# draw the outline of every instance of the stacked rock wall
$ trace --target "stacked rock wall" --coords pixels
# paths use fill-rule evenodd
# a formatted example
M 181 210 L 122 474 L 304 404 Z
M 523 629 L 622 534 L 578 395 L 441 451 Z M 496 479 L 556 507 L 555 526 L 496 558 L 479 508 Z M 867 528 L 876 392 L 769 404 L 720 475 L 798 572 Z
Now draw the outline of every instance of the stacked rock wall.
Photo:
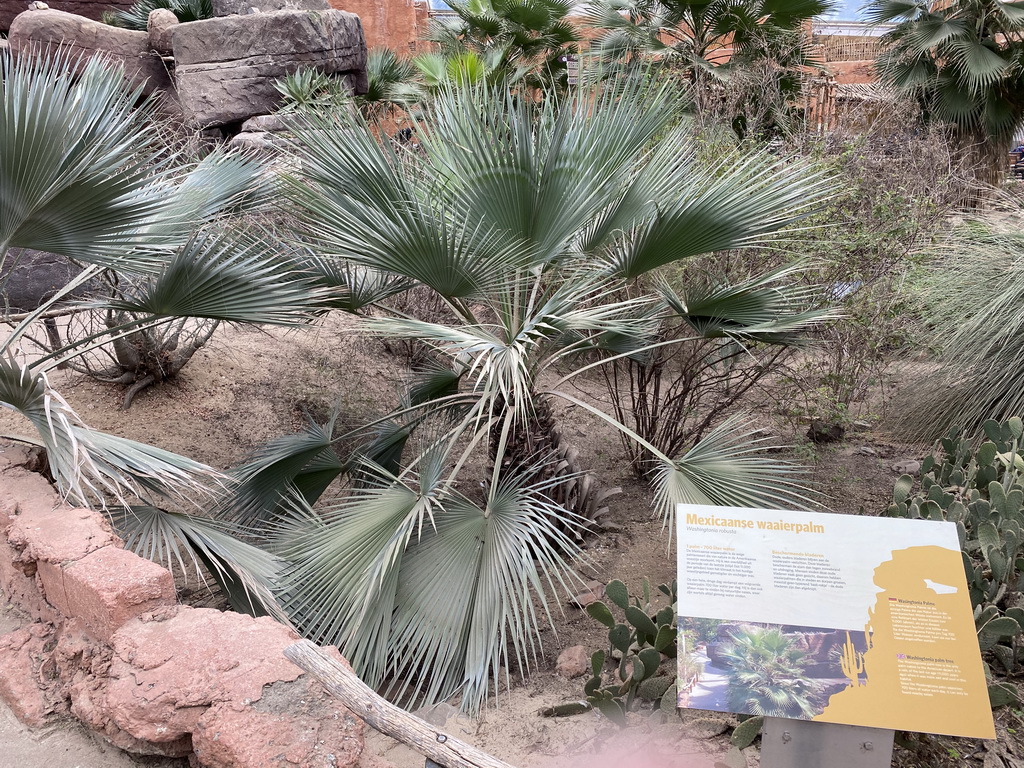
M 350 93 L 361 94 L 367 90 L 366 45 L 359 16 L 330 8 L 326 0 L 214 0 L 214 18 L 182 24 L 167 10 L 152 11 L 147 32 L 124 30 L 59 10 L 40 9 L 25 11 L 11 22 L 9 47 L 15 56 L 63 50 L 80 62 L 99 55 L 123 66 L 132 83 L 146 94 L 163 93 L 167 110 L 179 109 L 185 121 L 198 129 L 236 125 L 249 118 L 273 113 L 282 102 L 275 81 L 306 67 L 343 80 Z
M 0 638 L 0 696 L 25 724 L 39 727 L 55 714 L 70 713 L 118 747 L 137 754 L 188 756 L 192 765 L 213 768 L 315 768 L 357 766 L 363 746 L 363 724 L 322 690 L 319 684 L 285 659 L 281 651 L 299 637 L 288 628 L 270 619 L 177 605 L 173 578 L 165 568 L 126 551 L 101 513 L 64 506 L 36 468 L 34 454 L 20 447 L 0 444 L 0 590 L 6 600 L 32 618 L 25 626 Z

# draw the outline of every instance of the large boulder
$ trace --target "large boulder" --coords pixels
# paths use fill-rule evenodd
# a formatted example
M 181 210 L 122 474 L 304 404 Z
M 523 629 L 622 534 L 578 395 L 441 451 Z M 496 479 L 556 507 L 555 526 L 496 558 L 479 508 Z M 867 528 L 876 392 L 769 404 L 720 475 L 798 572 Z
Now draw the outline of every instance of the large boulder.
M 104 13 L 112 10 L 129 8 L 135 0 L 47 0 L 46 4 L 53 9 L 75 14 L 99 21 Z M 29 0 L 0 0 L 0 31 L 9 30 L 15 17 L 25 11 L 29 5 Z
M 12 53 L 30 55 L 38 51 L 48 54 L 61 50 L 78 58 L 82 63 L 95 56 L 100 56 L 124 67 L 127 76 L 135 87 L 142 87 L 145 94 L 170 88 L 170 80 L 165 66 L 159 55 L 150 49 L 148 33 L 118 28 L 74 14 L 56 10 L 33 10 L 22 13 L 15 18 L 10 27 L 9 42 Z
M 327 0 L 212 0 L 213 16 L 218 17 L 250 14 L 254 12 L 269 12 L 285 10 L 307 10 L 318 11 L 329 10 L 330 6 Z
M 109 644 L 89 653 L 90 636 L 71 627 L 62 636 L 55 651 L 58 675 L 70 684 L 71 712 L 118 747 L 141 754 L 184 756 L 194 752 L 195 763 L 206 768 L 353 768 L 363 749 L 363 724 L 315 680 L 284 658 L 283 650 L 299 638 L 287 628 L 268 618 L 256 619 L 234 613 L 175 606 L 130 621 L 115 633 Z M 346 663 L 334 650 L 330 650 L 336 660 Z
M 239 122 L 253 116 L 273 112 L 280 102 L 280 95 L 274 87 L 275 81 L 302 68 L 312 67 L 324 73 L 347 77 L 353 92 L 364 93 L 366 88 L 366 48 L 361 23 L 357 16 L 341 11 L 283 11 L 217 18 L 177 25 L 171 34 L 176 65 L 176 82 L 181 105 L 186 115 L 195 125 L 205 127 Z
M 33 311 L 50 298 L 80 272 L 81 268 L 73 264 L 64 256 L 34 250 L 11 248 L 0 267 L 0 315 L 9 310 L 15 313 Z

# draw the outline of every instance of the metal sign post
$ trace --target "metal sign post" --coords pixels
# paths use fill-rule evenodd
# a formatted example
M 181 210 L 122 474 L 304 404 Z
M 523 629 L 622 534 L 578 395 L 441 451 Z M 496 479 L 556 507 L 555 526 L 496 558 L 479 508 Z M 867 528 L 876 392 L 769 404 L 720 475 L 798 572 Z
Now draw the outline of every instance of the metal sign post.
M 764 721 L 760 763 L 763 768 L 889 768 L 892 759 L 894 730 L 768 717 Z

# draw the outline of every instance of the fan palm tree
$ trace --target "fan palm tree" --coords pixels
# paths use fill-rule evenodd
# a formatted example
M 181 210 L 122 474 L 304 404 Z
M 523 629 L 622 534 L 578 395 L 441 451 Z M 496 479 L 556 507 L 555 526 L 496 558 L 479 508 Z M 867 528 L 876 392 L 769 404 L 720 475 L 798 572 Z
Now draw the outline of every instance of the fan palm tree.
M 801 73 L 809 66 L 818 66 L 808 54 L 802 39 L 804 23 L 831 8 L 830 0 L 620 0 L 596 0 L 587 7 L 586 23 L 598 33 L 588 50 L 601 64 L 601 73 L 654 65 L 680 76 L 690 85 L 688 92 L 699 114 L 718 114 L 723 110 L 741 142 L 747 135 L 789 130 L 801 84 Z M 730 94 L 722 93 L 725 85 L 731 83 Z
M 724 78 L 728 63 L 782 54 L 785 47 L 799 52 L 800 46 L 793 46 L 792 33 L 798 32 L 806 21 L 828 10 L 831 4 L 825 0 L 681 0 L 598 0 L 589 6 L 586 22 L 600 33 L 591 44 L 591 52 L 608 62 L 637 63 L 654 59 L 682 71 L 693 82 L 703 74 L 713 78 Z
M 808 719 L 820 713 L 822 707 L 816 702 L 817 687 L 803 672 L 808 663 L 807 654 L 793 646 L 792 640 L 784 635 L 781 630 L 772 628 L 760 628 L 737 632 L 732 635 L 732 643 L 720 651 L 729 668 L 728 696 L 730 711 L 761 716 Z
M 223 477 L 213 469 L 170 452 L 89 429 L 49 383 L 48 373 L 60 364 L 102 345 L 165 327 L 180 317 L 287 324 L 306 322 L 319 294 L 309 276 L 258 238 L 219 227 L 226 214 L 251 205 L 263 186 L 263 169 L 250 159 L 215 152 L 199 163 L 189 163 L 163 146 L 151 104 L 136 108 L 141 94 L 128 85 L 121 70 L 100 62 L 8 56 L 0 54 L 0 275 L 13 275 L 26 248 L 68 256 L 87 265 L 75 279 L 35 311 L 16 319 L 0 316 L 12 330 L 0 342 L 0 405 L 21 414 L 36 434 L 17 438 L 43 447 L 59 491 L 74 504 L 105 507 L 122 518 L 121 533 L 141 551 L 171 558 L 190 542 L 218 573 L 219 554 L 227 537 L 213 524 L 188 514 L 189 502 L 219 486 Z M 20 345 L 33 322 L 105 270 L 118 274 L 120 291 L 91 301 L 87 308 L 116 314 L 121 320 L 72 345 L 32 359 L 19 353 Z M 232 555 L 233 563 L 250 562 L 267 576 L 270 561 L 264 554 L 239 542 Z
M 987 419 L 1005 420 L 1024 412 L 1024 313 L 1024 240 L 1020 228 L 1022 211 L 1018 209 L 1016 217 L 982 219 L 961 225 L 925 270 L 916 303 L 933 330 L 932 341 L 939 351 L 940 368 L 921 377 L 901 398 L 899 422 L 908 438 L 926 440 L 944 437 L 952 427 L 977 435 Z
M 568 0 L 454 0 L 449 5 L 455 16 L 437 16 L 432 23 L 427 39 L 435 44 L 439 52 L 416 57 L 430 70 L 438 70 L 436 60 L 459 59 L 469 54 L 486 65 L 488 70 L 500 70 L 506 79 L 514 81 L 521 80 L 535 88 L 549 88 L 566 85 L 566 56 L 576 53 L 580 38 L 577 28 L 567 17 L 574 5 Z
M 368 306 L 362 329 L 386 339 L 415 339 L 432 349 L 432 359 L 413 378 L 404 398 L 387 418 L 340 436 L 328 425 L 277 441 L 241 471 L 227 507 L 234 521 L 266 529 L 272 550 L 286 562 L 279 597 L 296 627 L 317 641 L 336 644 L 370 684 L 401 680 L 433 699 L 461 690 L 466 709 L 478 708 L 496 671 L 513 659 L 528 666 L 543 616 L 536 613 L 534 597 L 546 605 L 550 589 L 569 583 L 587 508 L 578 498 L 579 477 L 560 457 L 555 404 L 573 405 L 644 445 L 656 464 L 656 506 L 668 520 L 677 501 L 746 505 L 801 503 L 793 467 L 757 455 L 757 441 L 732 420 L 680 455 L 668 456 L 604 412 L 572 386 L 580 375 L 651 345 L 667 312 L 690 324 L 693 336 L 744 341 L 803 330 L 822 317 L 803 310 L 800 295 L 777 283 L 768 302 L 763 282 L 682 290 L 669 303 L 642 288 L 637 278 L 666 264 L 723 248 L 760 241 L 799 219 L 823 194 L 825 180 L 785 160 L 770 169 L 701 165 L 677 112 L 678 99 L 668 88 L 608 87 L 569 102 L 522 100 L 504 91 L 478 88 L 441 92 L 421 125 L 416 152 L 378 142 L 366 131 L 322 119 L 301 139 L 299 173 L 288 186 L 299 240 L 355 311 Z M 448 315 L 425 318 L 389 310 L 382 297 L 414 287 L 434 292 Z M 339 461 L 331 446 L 360 439 L 363 446 L 347 461 Z M 325 487 L 341 475 L 347 478 L 339 496 L 320 500 Z
M 917 98 L 931 117 L 952 125 L 961 146 L 972 151 L 978 163 L 979 178 L 990 183 L 997 181 L 1006 167 L 1006 153 L 1024 115 L 1024 2 L 1006 3 L 995 0 L 955 0 L 939 3 L 922 0 L 877 0 L 868 7 L 867 18 L 873 22 L 897 25 L 884 37 L 890 45 L 876 63 L 882 81 Z

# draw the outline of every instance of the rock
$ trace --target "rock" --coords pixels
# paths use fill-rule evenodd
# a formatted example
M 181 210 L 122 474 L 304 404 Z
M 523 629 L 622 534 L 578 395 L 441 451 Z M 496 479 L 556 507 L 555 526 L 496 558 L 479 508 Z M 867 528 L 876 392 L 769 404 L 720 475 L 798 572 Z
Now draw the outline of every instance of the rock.
M 12 248 L 0 268 L 0 281 L 11 275 L 0 289 L 0 312 L 6 300 L 12 312 L 26 312 L 36 309 L 81 272 L 81 268 L 74 265 L 64 256 L 28 249 Z
M 234 136 L 227 143 L 228 148 L 233 149 L 247 150 L 263 154 L 273 154 L 288 148 L 289 144 L 287 140 L 268 132 L 255 131 L 253 132 L 242 132 Z
M 148 33 L 118 28 L 74 14 L 55 10 L 24 12 L 12 21 L 9 36 L 11 50 L 15 55 L 40 53 L 51 55 L 62 49 L 69 54 L 80 69 L 91 58 L 98 56 L 124 67 L 126 75 L 133 85 L 142 88 L 144 94 L 150 94 L 159 89 L 169 89 L 170 81 L 167 71 L 160 57 L 150 50 Z
M 684 736 L 696 739 L 711 739 L 725 732 L 730 726 L 729 721 L 717 718 L 703 717 L 686 718 L 681 725 L 681 730 Z
M 241 125 L 241 132 L 263 132 L 280 133 L 290 131 L 295 121 L 295 114 L 285 114 L 278 113 L 274 114 L 260 115 L 248 119 Z
M 172 33 L 178 92 L 184 112 L 195 125 L 205 127 L 228 124 L 273 112 L 282 99 L 273 85 L 276 80 L 301 68 L 314 67 L 327 74 L 345 75 L 355 82 L 358 92 L 366 92 L 366 47 L 359 18 L 346 12 L 332 10 L 319 12 L 284 11 L 246 16 L 229 16 L 176 25 Z
M 323 766 L 355 766 L 363 747 L 362 724 L 350 713 L 342 709 L 317 682 L 304 675 L 296 681 L 274 683 L 266 687 L 258 700 L 248 707 L 237 708 L 234 704 L 220 703 L 211 706 L 199 720 L 192 739 L 195 756 L 205 768 L 289 768 L 293 766 L 316 768 Z
M 212 0 L 213 16 L 218 17 L 233 15 L 248 15 L 254 12 L 265 13 L 286 10 L 315 11 L 328 11 L 331 7 L 327 0 Z
M 0 698 L 12 711 L 19 720 L 30 727 L 38 728 L 44 725 L 49 717 L 59 708 L 40 684 L 40 661 L 45 655 L 46 644 L 54 634 L 54 627 L 49 624 L 35 623 L 0 637 Z
M 131 7 L 133 0 L 57 0 L 60 10 L 86 17 L 100 22 L 103 12 Z M 49 10 L 49 5 L 44 2 L 34 2 L 28 3 L 24 0 L 0 0 L 0 30 L 10 29 L 13 20 L 27 9 L 35 11 L 40 10 Z
M 916 460 L 911 460 L 902 460 L 892 465 L 892 470 L 901 475 L 905 474 L 915 476 L 919 474 L 921 469 L 921 463 Z
M 817 419 L 813 419 L 806 434 L 809 440 L 816 444 L 824 444 L 841 441 L 845 434 L 845 427 L 837 423 L 832 423 Z
M 147 29 L 150 47 L 157 52 L 164 55 L 170 55 L 172 51 L 171 35 L 173 28 L 180 23 L 175 14 L 167 8 L 157 8 L 150 12 L 147 21 Z
M 586 648 L 580 644 L 566 649 L 559 655 L 556 664 L 556 674 L 566 679 L 573 679 L 584 675 L 591 671 L 591 660 Z
M 450 719 L 458 716 L 459 712 L 457 708 L 450 704 L 443 702 L 422 707 L 413 712 L 416 716 L 439 729 L 444 730 L 446 724 Z
M 604 593 L 604 586 L 598 582 L 596 586 L 589 584 L 586 590 L 570 599 L 570 603 L 574 606 L 583 609 L 589 605 L 600 600 Z
M 195 748 L 201 764 L 210 768 L 273 768 L 277 766 L 354 766 L 362 747 L 362 725 L 339 703 L 324 696 L 302 671 L 284 658 L 283 649 L 298 639 L 294 632 L 266 617 L 257 619 L 234 613 L 175 606 L 130 621 L 114 634 L 104 676 L 77 674 L 71 692 L 73 713 L 117 746 L 142 753 L 182 756 Z M 74 648 L 63 657 L 75 658 Z
M 168 570 L 131 552 L 115 547 L 104 547 L 75 562 L 62 566 L 65 615 L 78 617 L 98 639 L 107 640 L 130 619 L 166 606 L 175 606 L 176 598 L 173 578 Z

